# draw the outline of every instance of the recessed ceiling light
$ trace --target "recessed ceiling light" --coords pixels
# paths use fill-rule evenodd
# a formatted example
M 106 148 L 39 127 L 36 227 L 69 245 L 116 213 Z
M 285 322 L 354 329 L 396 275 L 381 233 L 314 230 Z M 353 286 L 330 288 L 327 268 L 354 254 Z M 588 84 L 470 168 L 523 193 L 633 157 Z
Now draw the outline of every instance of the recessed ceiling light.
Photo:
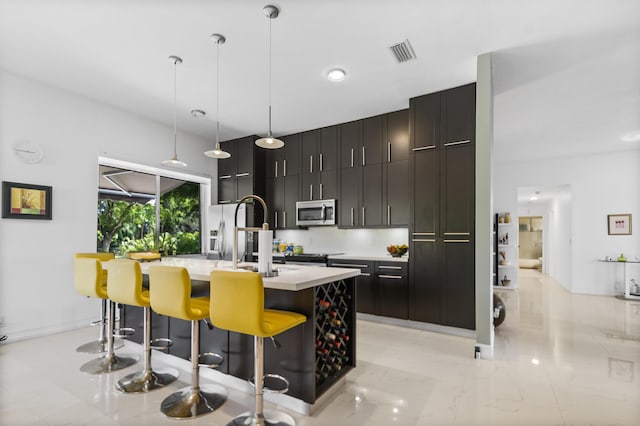
M 206 112 L 202 110 L 198 109 L 194 109 L 190 111 L 190 112 L 192 116 L 197 118 L 204 117 L 206 114 Z
M 622 134 L 621 140 L 625 142 L 633 142 L 640 141 L 640 131 L 633 131 L 635 132 L 630 132 L 623 135 Z
M 337 68 L 329 71 L 327 75 L 328 80 L 332 82 L 340 82 L 344 80 L 346 76 L 346 72 L 342 69 Z

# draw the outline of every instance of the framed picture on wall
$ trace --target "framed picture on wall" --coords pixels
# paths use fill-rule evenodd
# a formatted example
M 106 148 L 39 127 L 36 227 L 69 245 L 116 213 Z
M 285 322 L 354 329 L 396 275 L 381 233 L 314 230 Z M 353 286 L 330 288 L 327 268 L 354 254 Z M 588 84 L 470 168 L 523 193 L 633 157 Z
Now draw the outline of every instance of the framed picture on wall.
M 631 223 L 632 215 L 630 214 L 617 214 L 613 215 L 608 215 L 608 235 L 632 235 L 632 230 Z
M 21 183 L 2 181 L 2 218 L 52 220 L 52 187 L 48 186 L 34 185 Z

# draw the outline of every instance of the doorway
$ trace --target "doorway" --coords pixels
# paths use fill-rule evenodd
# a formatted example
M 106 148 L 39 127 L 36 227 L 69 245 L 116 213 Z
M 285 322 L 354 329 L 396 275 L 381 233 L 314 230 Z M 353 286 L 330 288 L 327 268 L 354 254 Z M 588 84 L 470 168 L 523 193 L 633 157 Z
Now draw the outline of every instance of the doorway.
M 518 256 L 519 268 L 526 269 L 536 269 L 542 272 L 543 258 L 543 216 L 519 216 L 518 241 Z

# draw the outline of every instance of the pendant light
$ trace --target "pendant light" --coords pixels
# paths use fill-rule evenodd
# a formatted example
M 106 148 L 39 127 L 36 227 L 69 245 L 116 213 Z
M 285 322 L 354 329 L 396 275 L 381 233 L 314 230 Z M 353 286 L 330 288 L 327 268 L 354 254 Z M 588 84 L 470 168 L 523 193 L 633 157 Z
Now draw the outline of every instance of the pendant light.
M 188 165 L 186 163 L 178 159 L 177 154 L 177 65 L 182 63 L 182 58 L 175 56 L 170 56 L 168 60 L 174 64 L 174 153 L 172 158 L 167 160 L 161 161 L 163 165 L 185 167 Z
M 216 62 L 217 66 L 216 73 L 216 140 L 215 149 L 204 152 L 204 155 L 208 157 L 220 159 L 225 159 L 231 157 L 231 154 L 221 149 L 219 141 L 219 86 L 219 46 L 225 43 L 226 40 L 225 37 L 219 34 L 212 34 L 211 38 L 216 45 Z
M 284 142 L 272 136 L 271 125 L 271 21 L 279 16 L 279 9 L 273 5 L 267 5 L 262 9 L 269 20 L 269 61 L 268 65 L 269 93 L 269 128 L 267 137 L 258 139 L 255 142 L 257 146 L 268 149 L 276 149 L 284 146 Z

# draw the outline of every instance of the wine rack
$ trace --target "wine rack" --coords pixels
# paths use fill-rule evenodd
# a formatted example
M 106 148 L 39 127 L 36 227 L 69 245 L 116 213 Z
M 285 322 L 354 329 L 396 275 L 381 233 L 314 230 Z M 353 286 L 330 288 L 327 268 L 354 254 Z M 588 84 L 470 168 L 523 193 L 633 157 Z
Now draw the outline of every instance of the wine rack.
M 349 370 L 353 364 L 353 344 L 352 335 L 354 316 L 351 308 L 352 304 L 351 300 L 352 294 L 346 282 L 342 280 L 315 288 L 315 297 L 316 311 L 315 330 L 316 346 L 315 369 L 316 385 L 319 389 L 325 384 L 330 384 Z

